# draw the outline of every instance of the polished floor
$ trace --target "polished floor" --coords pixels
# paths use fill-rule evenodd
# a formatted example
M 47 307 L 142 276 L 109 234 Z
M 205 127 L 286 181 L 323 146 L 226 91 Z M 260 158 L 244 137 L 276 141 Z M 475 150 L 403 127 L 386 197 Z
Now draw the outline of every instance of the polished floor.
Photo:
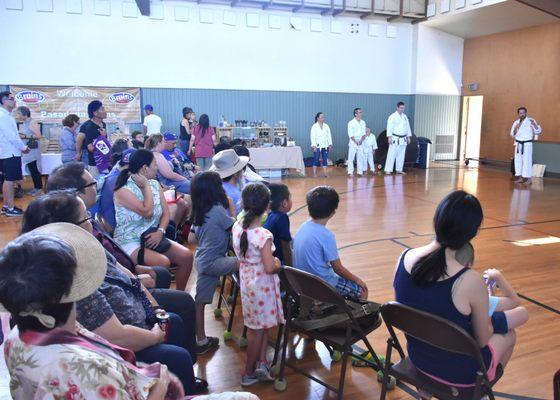
M 490 267 L 498 267 L 524 299 L 524 305 L 530 310 L 530 321 L 518 331 L 518 341 L 513 357 L 496 389 L 499 398 L 528 399 L 552 399 L 552 376 L 560 367 L 560 268 L 560 206 L 560 180 L 552 179 L 536 180 L 531 187 L 514 186 L 507 171 L 473 167 L 467 168 L 450 163 L 434 165 L 430 170 L 416 170 L 404 176 L 347 177 L 343 169 L 329 169 L 329 178 L 313 177 L 299 178 L 284 179 L 291 189 L 294 206 L 291 213 L 292 234 L 296 233 L 300 224 L 306 220 L 305 193 L 314 186 L 326 184 L 334 187 L 340 195 L 340 207 L 328 226 L 336 235 L 343 264 L 368 284 L 370 300 L 381 302 L 393 299 L 392 280 L 395 263 L 403 249 L 424 244 L 431 240 L 433 212 L 440 199 L 451 190 L 461 188 L 476 195 L 483 205 L 485 216 L 483 227 L 474 242 L 476 253 L 475 268 L 480 271 Z M 245 357 L 235 340 L 241 333 L 241 318 L 236 318 L 233 341 L 223 343 L 218 351 L 201 359 L 196 373 L 208 379 L 211 391 L 240 390 L 239 380 Z M 292 362 L 337 386 L 340 363 L 332 362 L 324 346 L 295 337 L 291 353 Z M 320 385 L 288 369 L 286 392 L 277 393 L 271 385 L 261 384 L 249 389 L 264 399 L 325 399 L 335 397 Z M 380 388 L 371 369 L 360 369 L 349 366 L 344 399 L 373 399 L 379 396 Z M 17 233 L 19 221 L 0 217 L 0 245 L 4 245 Z M 207 324 L 209 333 L 221 337 L 228 318 L 214 319 L 212 309 L 207 309 Z M 369 336 L 377 352 L 384 353 L 388 333 L 382 327 Z M 410 390 L 398 388 L 389 393 L 388 399 L 412 399 Z M 6 371 L 0 371 L 0 391 L 6 391 Z M 189 288 L 194 294 L 194 276 L 190 278 Z

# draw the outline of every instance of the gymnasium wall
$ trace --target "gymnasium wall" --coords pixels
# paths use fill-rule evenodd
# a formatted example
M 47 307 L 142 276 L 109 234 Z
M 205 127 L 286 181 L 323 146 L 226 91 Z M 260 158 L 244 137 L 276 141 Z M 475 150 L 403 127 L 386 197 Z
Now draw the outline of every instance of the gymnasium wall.
M 543 128 L 542 140 L 560 143 L 560 64 L 560 22 L 556 23 L 465 40 L 463 63 L 463 95 L 484 95 L 480 156 L 493 160 L 509 160 L 513 154 L 512 141 L 509 135 L 512 123 L 516 118 L 516 109 L 521 106 L 526 106 L 530 116 L 536 118 Z M 542 147 L 547 145 L 542 143 L 535 151 L 535 162 L 539 162 L 540 152 L 545 158 L 547 153 Z M 469 91 L 467 87 L 468 83 L 478 83 L 479 87 L 477 91 Z

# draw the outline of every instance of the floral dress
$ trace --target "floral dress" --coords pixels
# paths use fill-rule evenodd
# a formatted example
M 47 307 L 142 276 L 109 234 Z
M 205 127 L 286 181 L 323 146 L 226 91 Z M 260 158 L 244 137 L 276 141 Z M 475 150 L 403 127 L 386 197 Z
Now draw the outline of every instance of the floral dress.
M 280 290 L 280 283 L 277 275 L 266 273 L 262 260 L 261 251 L 267 240 L 274 240 L 271 232 L 261 227 L 247 230 L 249 246 L 245 257 L 241 254 L 240 245 L 240 240 L 243 229 L 241 223 L 236 222 L 232 229 L 234 251 L 240 261 L 240 269 L 239 267 L 242 306 L 245 326 L 251 329 L 267 329 L 284 323 L 283 311 Z M 272 252 L 275 247 L 272 243 Z

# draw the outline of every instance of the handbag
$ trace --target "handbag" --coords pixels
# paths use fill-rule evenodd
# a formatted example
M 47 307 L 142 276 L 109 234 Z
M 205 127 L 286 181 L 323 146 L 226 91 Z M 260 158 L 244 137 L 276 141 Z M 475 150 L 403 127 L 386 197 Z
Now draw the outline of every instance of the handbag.
M 152 233 L 158 231 L 158 228 L 152 227 L 143 232 L 140 238 L 140 248 L 138 254 L 138 264 L 144 265 L 144 256 L 146 245 L 147 236 Z M 158 245 L 154 248 L 149 249 L 160 253 L 164 253 L 170 249 L 171 245 L 171 241 L 164 235 L 162 239 Z
M 32 137 L 28 139 L 27 146 L 30 149 L 36 149 L 39 147 L 39 143 L 38 139 Z

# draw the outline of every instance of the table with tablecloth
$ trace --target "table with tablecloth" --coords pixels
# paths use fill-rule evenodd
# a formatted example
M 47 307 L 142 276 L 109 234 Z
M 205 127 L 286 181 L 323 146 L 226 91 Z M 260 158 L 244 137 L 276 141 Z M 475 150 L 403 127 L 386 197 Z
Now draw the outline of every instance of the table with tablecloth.
M 271 169 L 296 169 L 300 175 L 305 175 L 305 168 L 302 151 L 299 146 L 287 147 L 280 147 L 275 147 L 249 148 L 250 156 L 250 162 L 256 170 Z

